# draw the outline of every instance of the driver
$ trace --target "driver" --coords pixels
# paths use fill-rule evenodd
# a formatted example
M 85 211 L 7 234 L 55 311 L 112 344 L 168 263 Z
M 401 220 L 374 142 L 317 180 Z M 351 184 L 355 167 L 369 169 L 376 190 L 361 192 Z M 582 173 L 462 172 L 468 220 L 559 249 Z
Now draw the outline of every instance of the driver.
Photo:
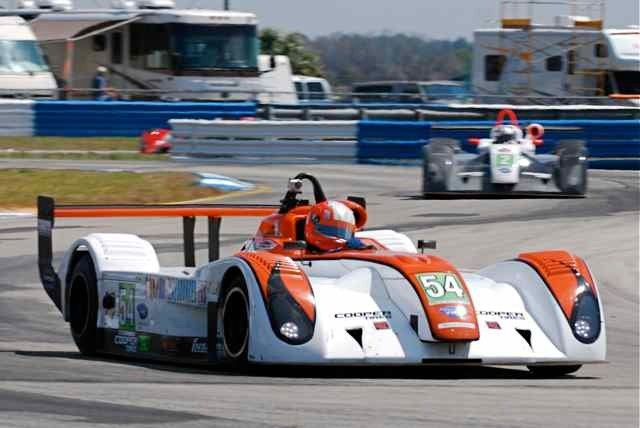
M 491 129 L 491 137 L 495 143 L 500 144 L 511 142 L 516 142 L 522 139 L 522 133 L 521 129 L 514 125 L 498 125 Z
M 315 205 L 310 209 L 305 226 L 305 236 L 307 243 L 323 251 L 338 251 L 345 248 L 352 248 L 356 249 L 365 247 L 363 243 L 355 237 L 356 227 L 355 217 L 353 211 L 343 203 L 336 201 L 325 201 Z

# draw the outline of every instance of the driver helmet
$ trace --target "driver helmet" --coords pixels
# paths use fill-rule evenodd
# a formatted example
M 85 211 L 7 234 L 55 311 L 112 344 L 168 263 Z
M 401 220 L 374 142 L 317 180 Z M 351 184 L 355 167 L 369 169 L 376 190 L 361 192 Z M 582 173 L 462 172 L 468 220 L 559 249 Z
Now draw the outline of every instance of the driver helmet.
M 522 130 L 518 127 L 514 125 L 498 125 L 492 128 L 490 137 L 494 140 L 495 143 L 506 143 L 512 141 L 517 141 L 523 138 Z
M 308 243 L 323 251 L 336 251 L 344 248 L 348 246 L 349 242 L 353 240 L 356 229 L 355 217 L 353 211 L 343 203 L 336 201 L 325 201 L 312 206 L 307 217 L 305 228 L 305 238 Z

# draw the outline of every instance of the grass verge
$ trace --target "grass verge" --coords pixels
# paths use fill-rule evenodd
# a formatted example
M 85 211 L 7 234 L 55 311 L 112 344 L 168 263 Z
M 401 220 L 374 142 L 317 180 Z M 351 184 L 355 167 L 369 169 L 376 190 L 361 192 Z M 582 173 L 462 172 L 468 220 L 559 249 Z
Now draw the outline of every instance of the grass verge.
M 88 151 L 95 150 L 127 150 L 138 151 L 139 147 L 139 142 L 138 138 L 111 137 L 0 137 L 0 150 L 12 149 L 24 151 L 27 150 L 84 150 Z
M 154 203 L 166 203 L 211 197 L 221 194 L 218 190 L 194 186 L 194 177 L 191 173 L 177 172 L 157 172 L 145 173 L 123 172 L 105 172 L 61 170 L 9 169 L 0 171 L 0 209 L 34 208 L 37 195 L 43 194 L 54 197 L 57 203 L 65 204 Z
M 45 159 L 68 160 L 125 160 L 148 161 L 158 161 L 170 159 L 169 155 L 163 154 L 143 154 L 135 152 L 128 153 L 116 152 L 81 152 L 77 153 L 60 151 L 61 152 L 40 152 L 18 151 L 0 152 L 0 159 L 4 158 L 19 159 Z

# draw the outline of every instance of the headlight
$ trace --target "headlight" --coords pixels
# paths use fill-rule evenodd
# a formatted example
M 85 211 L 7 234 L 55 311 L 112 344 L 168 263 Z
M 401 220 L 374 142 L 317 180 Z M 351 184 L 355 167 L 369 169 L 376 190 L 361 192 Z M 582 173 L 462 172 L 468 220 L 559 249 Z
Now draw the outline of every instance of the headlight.
M 595 342 L 599 336 L 601 331 L 600 312 L 598 302 L 592 291 L 588 290 L 579 295 L 571 316 L 571 325 L 575 338 L 583 343 L 589 344 Z
M 308 341 L 312 338 L 314 330 L 314 323 L 307 315 L 302 308 L 289 292 L 284 284 L 279 270 L 274 270 L 271 275 L 268 281 L 268 299 L 267 308 L 273 331 L 280 339 L 290 344 L 297 345 L 302 344 Z

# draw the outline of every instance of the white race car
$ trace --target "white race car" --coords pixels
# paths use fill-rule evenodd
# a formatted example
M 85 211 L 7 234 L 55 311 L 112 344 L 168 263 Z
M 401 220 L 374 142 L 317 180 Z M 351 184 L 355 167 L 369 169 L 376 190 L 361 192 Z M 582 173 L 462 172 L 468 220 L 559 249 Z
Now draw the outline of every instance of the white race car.
M 82 354 L 104 353 L 154 359 L 212 363 L 228 362 L 238 365 L 249 363 L 359 365 L 367 364 L 446 365 L 522 365 L 545 375 L 560 375 L 576 371 L 581 365 L 605 360 L 606 342 L 603 309 L 593 274 L 582 259 L 565 251 L 530 252 L 476 271 L 460 270 L 447 261 L 423 251 L 436 245 L 430 241 L 419 241 L 417 247 L 405 235 L 389 230 L 362 230 L 367 218 L 365 199 L 352 197 L 340 202 L 327 202 L 318 180 L 303 172 L 290 181 L 289 190 L 279 206 L 201 205 L 157 206 L 56 206 L 50 197 L 38 197 L 39 269 L 45 290 L 62 313 Z M 131 217 L 183 216 L 186 267 L 161 268 L 153 245 L 133 234 L 94 233 L 77 240 L 68 250 L 57 273 L 52 266 L 52 234 L 54 219 L 73 217 Z M 233 256 L 218 259 L 220 218 L 231 216 L 264 216 L 257 233 Z M 356 234 L 346 237 L 339 250 L 321 251 L 309 237 L 309 225 L 324 226 L 330 216 L 316 207 L 339 207 L 352 221 Z M 209 262 L 195 268 L 193 229 L 196 216 L 209 217 Z M 313 183 L 315 205 L 298 198 L 304 179 Z
M 495 126 L 491 129 L 490 138 L 473 138 L 468 141 L 477 146 L 477 153 L 462 152 L 458 140 L 446 138 L 434 138 L 424 147 L 423 170 L 423 193 L 427 196 L 431 194 L 463 192 L 504 193 L 513 192 L 558 192 L 569 195 L 585 195 L 587 188 L 587 151 L 583 140 L 559 140 L 551 154 L 536 154 L 536 147 L 543 144 L 544 128 L 538 124 L 532 124 L 527 127 L 525 135 L 519 126 L 514 112 L 510 110 L 503 110 L 499 113 Z M 505 117 L 509 118 L 510 124 L 503 124 Z

